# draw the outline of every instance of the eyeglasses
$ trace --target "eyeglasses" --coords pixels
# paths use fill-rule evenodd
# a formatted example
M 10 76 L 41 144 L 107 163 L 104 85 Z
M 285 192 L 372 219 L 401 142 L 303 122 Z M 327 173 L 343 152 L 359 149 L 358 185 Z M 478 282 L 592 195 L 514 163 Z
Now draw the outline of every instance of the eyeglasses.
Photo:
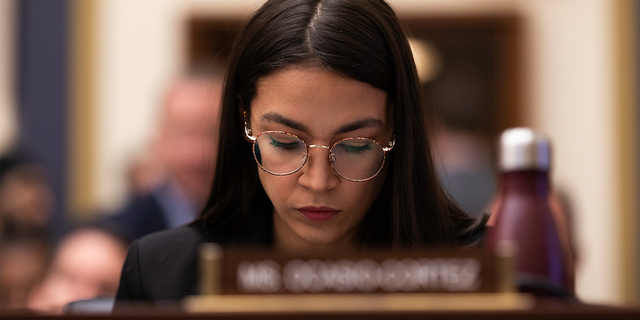
M 329 150 L 329 161 L 334 171 L 346 180 L 360 182 L 372 179 L 380 172 L 385 162 L 386 152 L 391 151 L 395 144 L 395 138 L 389 143 L 389 147 L 384 147 L 379 143 L 372 139 L 357 137 L 346 138 L 336 142 L 330 147 L 322 145 L 309 145 L 301 138 L 293 134 L 282 131 L 266 131 L 259 134 L 255 137 L 251 135 L 251 130 L 245 127 L 245 133 L 248 139 L 253 140 L 253 151 L 254 157 L 260 168 L 266 172 L 278 176 L 290 175 L 301 169 L 310 157 L 309 148 L 321 148 Z

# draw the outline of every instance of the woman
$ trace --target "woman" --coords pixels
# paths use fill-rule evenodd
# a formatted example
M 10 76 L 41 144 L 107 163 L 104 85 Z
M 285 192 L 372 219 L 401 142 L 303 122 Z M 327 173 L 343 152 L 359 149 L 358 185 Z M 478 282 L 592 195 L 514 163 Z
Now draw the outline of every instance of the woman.
M 179 299 L 188 294 L 195 294 L 197 247 L 201 242 L 214 241 L 226 245 L 260 245 L 288 253 L 347 252 L 364 248 L 415 248 L 456 247 L 470 245 L 485 221 L 477 222 L 458 209 L 447 197 L 436 179 L 426 130 L 425 105 L 408 42 L 394 12 L 383 0 L 271 0 L 259 9 L 241 32 L 233 48 L 224 90 L 217 171 L 209 200 L 198 219 L 189 226 L 154 234 L 131 244 L 117 299 Z

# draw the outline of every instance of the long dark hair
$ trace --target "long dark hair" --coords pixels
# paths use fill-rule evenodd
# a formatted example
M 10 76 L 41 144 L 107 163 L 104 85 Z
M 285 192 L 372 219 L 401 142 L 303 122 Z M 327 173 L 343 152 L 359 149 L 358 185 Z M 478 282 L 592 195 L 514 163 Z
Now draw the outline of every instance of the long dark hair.
M 393 10 L 382 0 L 269 0 L 253 15 L 240 33 L 231 52 L 223 94 L 219 149 L 215 179 L 207 204 L 195 223 L 206 227 L 222 241 L 227 241 L 252 221 L 265 221 L 263 228 L 273 228 L 263 215 L 271 215 L 272 205 L 261 185 L 250 145 L 244 139 L 242 110 L 250 112 L 251 102 L 255 95 L 257 81 L 275 71 L 287 67 L 316 66 L 367 83 L 386 92 L 393 111 L 396 145 L 389 155 L 387 175 L 382 190 L 359 226 L 358 241 L 364 246 L 404 248 L 448 246 L 457 246 L 459 236 L 483 224 L 477 222 L 458 208 L 447 196 L 437 180 L 427 131 L 426 105 L 407 38 Z

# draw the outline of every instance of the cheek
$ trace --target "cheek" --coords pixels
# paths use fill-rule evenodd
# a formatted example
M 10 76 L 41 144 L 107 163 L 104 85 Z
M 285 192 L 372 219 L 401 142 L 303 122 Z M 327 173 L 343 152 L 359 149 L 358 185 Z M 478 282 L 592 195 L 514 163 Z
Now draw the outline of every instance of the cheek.
M 386 163 L 377 175 L 369 180 L 362 182 L 357 182 L 349 181 L 345 179 L 341 179 L 346 186 L 346 188 L 350 189 L 353 194 L 357 194 L 363 197 L 371 197 L 376 198 L 384 183 L 387 173 Z
M 293 192 L 297 185 L 298 174 L 283 176 L 276 176 L 268 173 L 257 167 L 260 181 L 266 193 L 275 207 L 281 206 L 285 204 L 287 199 Z
M 380 193 L 386 177 L 386 171 L 384 168 L 376 177 L 366 182 L 350 182 L 352 190 L 345 192 L 346 199 L 345 200 L 350 202 L 355 211 L 360 212 L 363 218 L 367 211 L 368 212 L 371 206 Z
M 359 207 L 366 212 L 368 211 L 370 206 L 377 197 L 381 189 L 384 182 L 384 176 L 382 171 L 380 174 L 371 180 L 366 182 L 350 182 L 344 189 L 345 196 L 348 196 L 346 200 L 350 202 L 355 206 Z

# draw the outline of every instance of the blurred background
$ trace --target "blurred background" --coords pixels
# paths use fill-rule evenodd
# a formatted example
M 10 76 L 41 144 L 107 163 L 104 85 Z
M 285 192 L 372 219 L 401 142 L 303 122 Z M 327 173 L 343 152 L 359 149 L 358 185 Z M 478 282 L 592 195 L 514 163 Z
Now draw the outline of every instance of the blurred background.
M 640 6 L 631 0 L 388 0 L 408 27 L 423 86 L 429 96 L 437 122 L 435 140 L 441 178 L 454 199 L 473 216 L 489 209 L 496 187 L 494 147 L 496 135 L 510 126 L 530 126 L 545 133 L 552 139 L 554 199 L 567 215 L 576 259 L 576 293 L 585 302 L 613 304 L 636 304 L 640 301 L 639 170 L 640 125 L 638 93 Z M 23 308 L 51 272 L 61 242 L 70 231 L 121 210 L 133 195 L 149 189 L 163 170 L 155 168 L 153 146 L 167 87 L 176 79 L 194 70 L 218 70 L 224 66 L 230 42 L 245 19 L 265 1 L 259 0 L 0 0 L 0 222 L 2 230 L 0 250 L 0 298 L 5 307 Z M 114 253 L 121 260 L 121 244 L 111 244 Z

